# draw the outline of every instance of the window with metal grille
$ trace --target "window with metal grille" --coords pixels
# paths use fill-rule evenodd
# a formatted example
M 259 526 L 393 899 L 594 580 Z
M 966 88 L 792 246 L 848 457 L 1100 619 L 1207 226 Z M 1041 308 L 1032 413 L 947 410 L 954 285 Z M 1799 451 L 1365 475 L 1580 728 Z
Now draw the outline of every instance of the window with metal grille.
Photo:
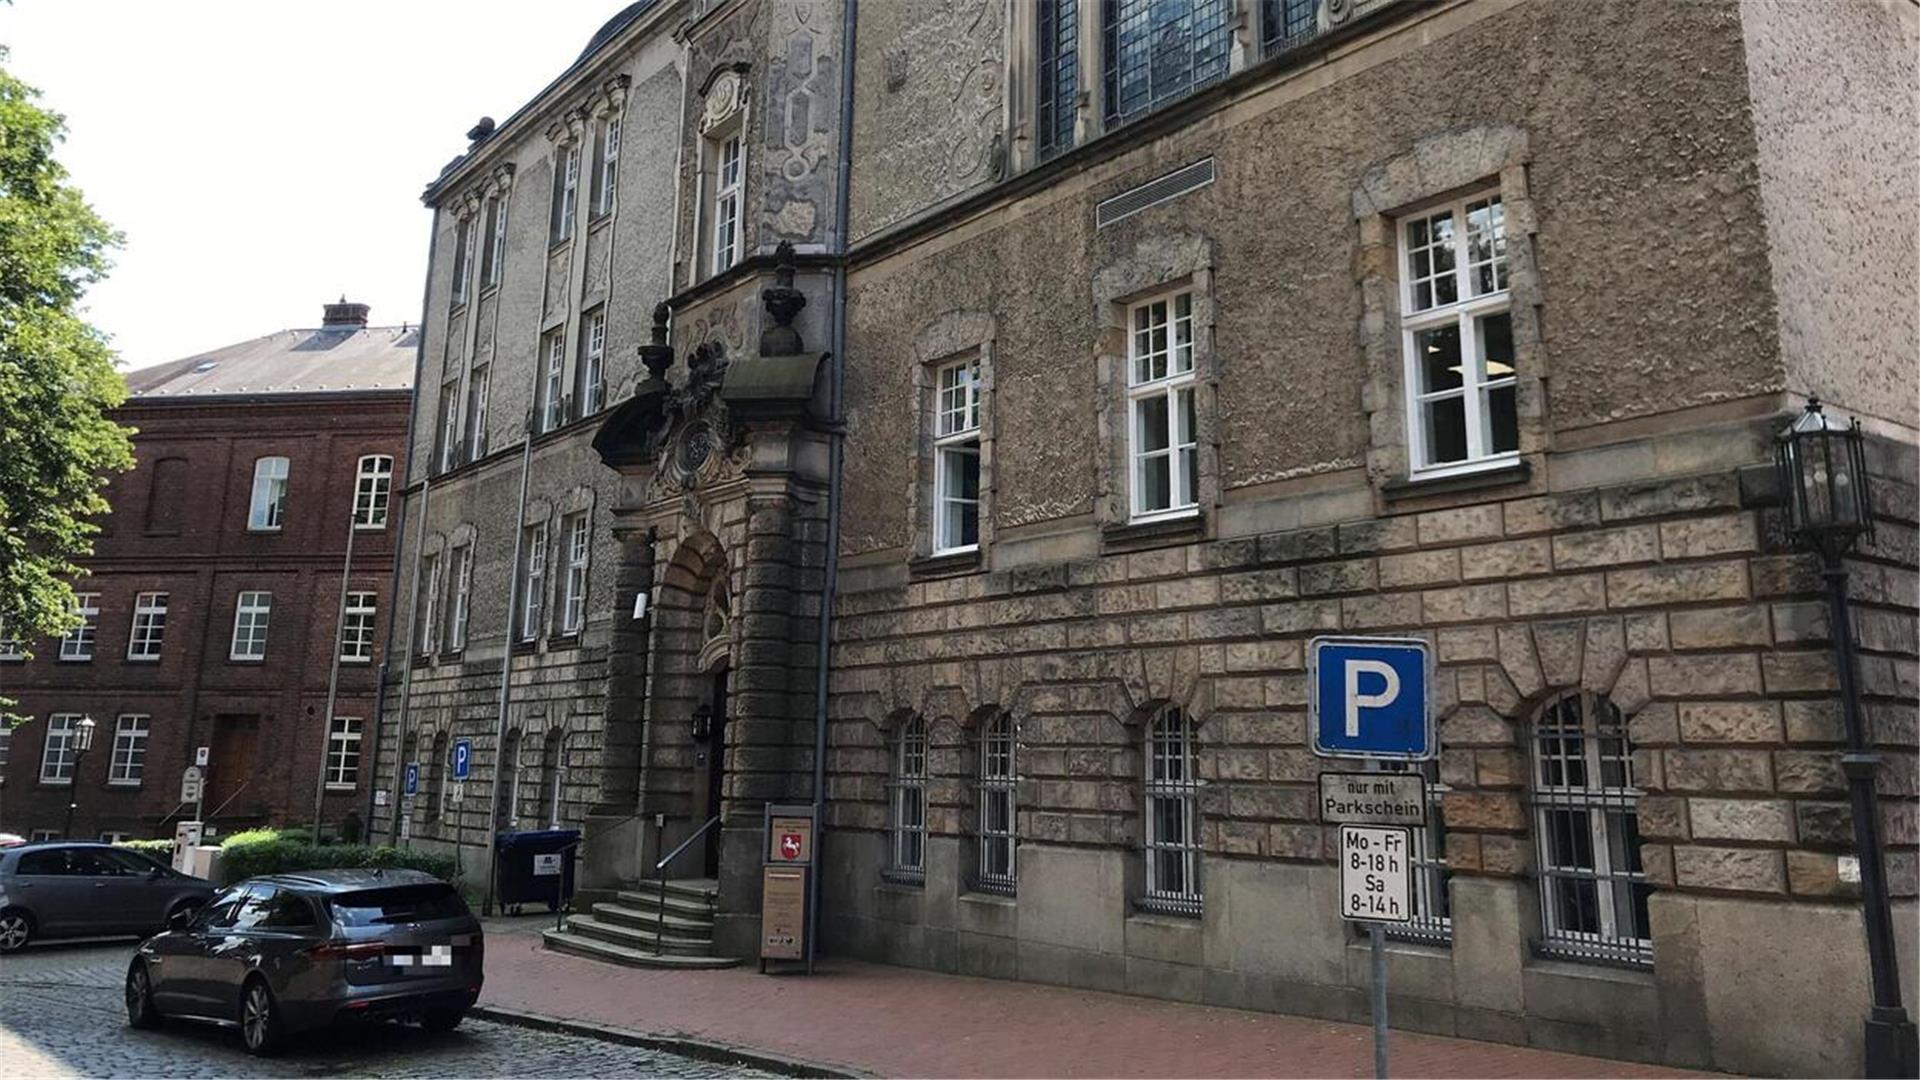
M 1078 26 L 1079 0 L 1037 0 L 1037 109 L 1036 126 L 1039 155 L 1044 158 L 1071 148 L 1075 141 L 1076 108 L 1079 91 Z
M 1621 711 L 1605 698 L 1577 690 L 1551 700 L 1538 712 L 1533 731 L 1534 791 L 1543 925 L 1540 952 L 1570 959 L 1644 965 L 1652 963 L 1647 903 L 1651 891 L 1643 867 L 1631 767 L 1631 748 Z
M 230 652 L 230 660 L 262 660 L 265 656 L 272 604 L 272 593 L 264 591 L 244 591 L 238 594 Z
M 1199 916 L 1202 898 L 1199 876 L 1199 835 L 1192 724 L 1182 708 L 1167 706 L 1158 712 L 1146 731 L 1144 792 L 1146 881 L 1141 907 L 1172 914 Z
M 61 640 L 58 657 L 63 661 L 83 661 L 92 660 L 99 615 L 99 594 L 91 592 L 75 593 L 72 611 L 82 620 L 80 624 L 66 634 Z M 5 648 L 0 646 L 0 654 L 4 654 Z
M 1228 70 L 1233 6 L 1230 0 L 1103 0 L 1106 106 L 1106 121 L 1110 126 L 1128 122 L 1224 77 Z
M 385 455 L 368 455 L 359 458 L 356 486 L 354 517 L 354 528 L 366 530 L 383 530 L 387 524 L 394 459 Z
M 350 790 L 357 786 L 362 734 L 362 720 L 354 717 L 334 717 L 329 736 L 325 782 L 327 789 Z
M 894 732 L 889 783 L 889 828 L 891 843 L 888 876 L 911 882 L 924 880 L 925 854 L 927 756 L 927 736 L 924 720 L 916 715 L 900 725 Z
M 1448 788 L 1438 780 L 1438 762 L 1376 762 L 1369 765 L 1373 771 L 1394 772 L 1419 772 L 1425 779 L 1428 804 L 1426 826 L 1411 828 L 1412 919 L 1404 924 L 1388 924 L 1384 930 L 1389 938 L 1439 946 L 1451 946 L 1450 871 L 1445 854 L 1445 827 L 1441 810 L 1442 795 Z
M 1318 36 L 1318 14 L 1321 0 L 1261 0 L 1262 18 L 1263 56 L 1270 57 L 1285 52 Z
M 986 722 L 981 729 L 978 752 L 977 805 L 978 857 L 974 887 L 982 891 L 1013 895 L 1016 885 L 1016 831 L 1015 822 L 1016 746 L 1012 717 L 1006 713 L 999 713 Z

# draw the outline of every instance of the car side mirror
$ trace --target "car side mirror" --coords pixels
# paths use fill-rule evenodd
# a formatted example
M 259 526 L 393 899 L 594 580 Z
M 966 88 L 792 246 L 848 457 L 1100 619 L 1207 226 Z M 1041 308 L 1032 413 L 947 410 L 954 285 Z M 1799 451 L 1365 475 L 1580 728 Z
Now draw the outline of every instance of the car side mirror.
M 196 913 L 193 909 L 175 911 L 170 914 L 167 920 L 168 928 L 175 930 L 185 930 L 191 925 Z

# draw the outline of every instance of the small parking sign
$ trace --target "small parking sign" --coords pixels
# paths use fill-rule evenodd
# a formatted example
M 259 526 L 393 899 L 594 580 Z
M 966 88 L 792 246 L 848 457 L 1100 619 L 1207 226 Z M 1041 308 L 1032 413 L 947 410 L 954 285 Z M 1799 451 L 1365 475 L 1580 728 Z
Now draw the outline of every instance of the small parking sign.
M 459 739 L 453 742 L 451 767 L 452 777 L 455 781 L 464 781 L 469 779 L 471 759 L 471 739 Z
M 404 796 L 410 798 L 418 795 L 419 781 L 419 764 L 415 762 L 407 762 L 404 768 L 403 791 Z
M 1316 637 L 1309 644 L 1309 718 L 1314 752 L 1326 756 L 1422 761 L 1433 757 L 1435 752 L 1429 694 L 1432 661 L 1430 645 L 1420 638 Z

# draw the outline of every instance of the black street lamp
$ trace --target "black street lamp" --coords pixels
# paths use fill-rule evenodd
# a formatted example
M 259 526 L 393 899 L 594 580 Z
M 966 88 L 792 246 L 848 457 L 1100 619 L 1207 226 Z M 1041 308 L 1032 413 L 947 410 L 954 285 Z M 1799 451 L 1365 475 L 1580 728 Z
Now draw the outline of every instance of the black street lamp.
M 69 803 L 62 832 L 63 838 L 72 840 L 71 830 L 74 812 L 77 806 L 80 766 L 83 755 L 91 749 L 96 722 L 89 716 L 83 716 L 76 724 L 71 735 L 72 772 L 69 778 Z
M 1840 686 L 1847 746 L 1840 763 L 1848 782 L 1869 952 L 1872 1004 L 1865 1025 L 1865 1074 L 1870 1077 L 1913 1077 L 1916 1072 L 1916 1030 L 1902 1004 L 1874 780 L 1879 757 L 1869 742 L 1861 715 L 1844 557 L 1860 538 L 1872 536 L 1872 511 L 1862 429 L 1857 418 L 1845 428 L 1832 423 L 1815 396 L 1777 440 L 1776 457 L 1788 528 L 1795 540 L 1821 554 L 1828 594 L 1830 630 Z

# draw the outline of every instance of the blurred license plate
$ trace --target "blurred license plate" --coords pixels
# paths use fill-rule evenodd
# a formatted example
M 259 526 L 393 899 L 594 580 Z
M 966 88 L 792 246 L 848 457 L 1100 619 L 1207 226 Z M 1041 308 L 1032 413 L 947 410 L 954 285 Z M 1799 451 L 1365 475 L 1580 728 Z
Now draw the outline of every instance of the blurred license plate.
M 431 973 L 438 970 L 453 968 L 455 958 L 455 948 L 453 944 L 431 945 L 418 950 L 403 952 L 390 948 L 388 959 L 390 964 L 395 967 Z

